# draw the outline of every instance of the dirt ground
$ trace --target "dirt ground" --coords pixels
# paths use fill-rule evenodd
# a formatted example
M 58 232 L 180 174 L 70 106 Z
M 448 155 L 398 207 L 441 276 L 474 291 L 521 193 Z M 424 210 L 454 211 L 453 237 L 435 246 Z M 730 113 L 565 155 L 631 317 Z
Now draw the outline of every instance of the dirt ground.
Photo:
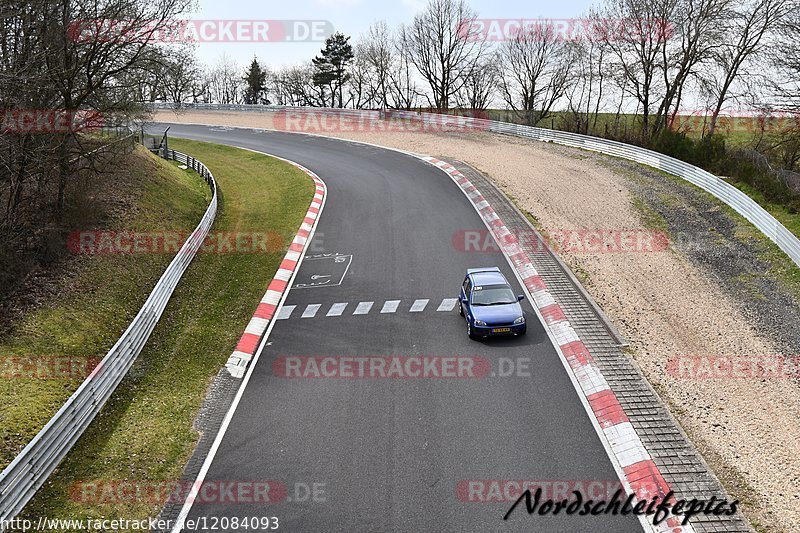
M 797 316 L 797 300 L 777 286 L 773 288 L 782 298 L 750 294 L 759 304 L 749 306 L 745 292 L 734 290 L 739 259 L 757 267 L 756 249 L 742 244 L 730 216 L 698 191 L 642 167 L 559 146 L 485 133 L 456 133 L 381 131 L 317 131 L 313 132 L 465 161 L 487 174 L 546 230 L 634 230 L 658 227 L 672 234 L 683 220 L 694 220 L 694 228 L 666 250 L 653 252 L 584 253 L 578 250 L 562 250 L 563 260 L 585 280 L 586 287 L 631 345 L 633 357 L 730 492 L 744 503 L 744 512 L 757 528 L 772 531 L 800 531 L 800 386 L 791 379 L 687 379 L 667 372 L 667 360 L 677 356 L 763 356 L 798 353 L 798 342 L 775 333 L 785 328 L 768 327 L 775 317 Z M 155 120 L 271 129 L 272 115 L 255 113 L 184 113 L 160 112 Z M 715 248 L 715 243 L 732 254 L 717 254 L 713 262 L 697 250 Z M 702 223 L 715 223 L 727 217 L 731 231 L 720 233 Z M 718 274 L 720 265 L 729 265 L 727 275 Z M 680 211 L 674 218 L 662 216 Z

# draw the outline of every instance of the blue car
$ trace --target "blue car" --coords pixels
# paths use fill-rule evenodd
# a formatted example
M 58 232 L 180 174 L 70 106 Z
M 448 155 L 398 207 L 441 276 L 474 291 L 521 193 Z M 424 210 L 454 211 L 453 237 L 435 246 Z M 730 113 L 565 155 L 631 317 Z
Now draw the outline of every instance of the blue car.
M 460 314 L 466 318 L 468 336 L 473 339 L 495 335 L 524 335 L 526 331 L 526 319 L 519 302 L 525 297 L 521 295 L 515 295 L 509 283 L 497 267 L 467 269 L 459 296 L 459 306 Z

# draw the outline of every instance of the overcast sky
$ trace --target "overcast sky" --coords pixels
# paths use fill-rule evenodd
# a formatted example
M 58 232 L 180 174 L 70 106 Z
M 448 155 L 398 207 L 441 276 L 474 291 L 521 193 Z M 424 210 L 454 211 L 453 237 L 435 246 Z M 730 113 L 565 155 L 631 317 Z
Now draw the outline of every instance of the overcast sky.
M 328 21 L 334 30 L 352 36 L 354 41 L 376 20 L 386 20 L 392 29 L 413 19 L 414 14 L 423 9 L 427 0 L 281 0 L 198 0 L 198 9 L 191 18 L 202 20 L 309 20 Z M 214 64 L 222 54 L 226 54 L 242 65 L 247 64 L 255 54 L 262 63 L 275 67 L 303 62 L 318 54 L 323 42 L 261 42 L 205 43 L 197 44 L 197 54 L 200 60 L 207 64 Z M 469 5 L 478 12 L 479 18 L 500 19 L 569 18 L 582 16 L 591 4 L 591 0 L 563 0 L 556 2 L 513 0 L 470 0 Z

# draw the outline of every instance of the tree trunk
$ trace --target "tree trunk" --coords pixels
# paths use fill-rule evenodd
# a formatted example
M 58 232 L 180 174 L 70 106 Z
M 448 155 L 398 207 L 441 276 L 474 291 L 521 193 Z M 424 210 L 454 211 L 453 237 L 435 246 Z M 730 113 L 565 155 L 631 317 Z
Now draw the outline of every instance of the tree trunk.
M 65 202 L 65 194 L 69 176 L 69 166 L 67 144 L 67 138 L 63 137 L 58 149 L 58 191 L 55 209 L 55 213 L 57 221 L 62 221 Z

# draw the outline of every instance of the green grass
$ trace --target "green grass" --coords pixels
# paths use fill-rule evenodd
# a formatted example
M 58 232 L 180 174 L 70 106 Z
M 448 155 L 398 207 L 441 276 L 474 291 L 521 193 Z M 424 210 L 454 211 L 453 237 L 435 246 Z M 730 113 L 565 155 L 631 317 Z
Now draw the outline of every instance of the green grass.
M 759 257 L 770 266 L 766 272 L 753 273 L 752 276 L 759 276 L 778 281 L 784 287 L 794 294 L 795 298 L 800 302 L 800 268 L 774 243 L 759 230 L 731 208 L 725 205 L 724 209 L 737 222 L 736 237 L 742 241 L 755 243 Z M 800 219 L 800 215 L 783 213 L 775 205 L 771 208 L 764 204 L 760 204 L 796 235 L 800 235 L 797 225 Z M 748 280 L 747 286 L 753 286 L 752 280 Z
M 143 483 L 179 480 L 184 465 L 199 438 L 192 425 L 212 378 L 224 364 L 278 266 L 290 241 L 300 224 L 313 195 L 314 185 L 305 174 L 287 164 L 262 155 L 224 146 L 175 139 L 170 141 L 170 147 L 194 155 L 209 167 L 217 180 L 221 194 L 220 208 L 213 231 L 276 232 L 285 237 L 282 250 L 266 253 L 199 254 L 185 274 L 143 353 L 104 409 L 49 482 L 25 510 L 25 516 L 72 517 L 143 518 L 156 515 L 162 504 L 153 501 L 81 502 L 71 498 L 70 489 L 80 482 L 128 480 Z M 94 326 L 75 321 L 74 325 L 90 331 Z
M 709 193 L 679 178 L 665 173 L 670 179 L 695 189 L 698 193 L 703 195 L 711 202 L 721 207 L 736 224 L 735 237 L 741 241 L 756 244 L 756 252 L 761 259 L 770 266 L 766 272 L 752 273 L 749 278 L 742 277 L 740 281 L 748 288 L 754 286 L 753 277 L 758 276 L 777 281 L 800 301 L 800 268 L 772 241 L 752 224 L 729 206 Z M 762 193 L 746 184 L 739 182 L 730 182 L 741 190 L 773 216 L 795 235 L 800 237 L 800 214 L 791 212 L 786 206 L 768 202 Z M 763 297 L 754 288 L 753 297 Z
M 669 236 L 669 228 L 666 219 L 657 211 L 649 206 L 643 198 L 631 193 L 631 204 L 635 211 L 640 215 L 643 226 L 649 229 L 662 231 Z M 631 169 L 626 168 L 611 164 L 610 159 L 614 159 L 629 163 L 629 161 L 618 157 L 606 155 L 601 155 L 596 161 L 605 168 L 616 174 L 623 175 L 628 179 L 643 185 L 650 186 L 648 179 Z M 669 194 L 665 193 L 659 193 L 659 197 L 660 201 L 669 206 L 676 206 L 680 204 L 680 200 Z M 660 170 L 647 167 L 647 169 L 661 174 L 673 180 L 678 180 L 682 183 L 686 183 L 683 180 Z
M 664 217 L 654 209 L 649 206 L 646 201 L 638 196 L 632 196 L 631 202 L 634 208 L 640 215 L 644 226 L 649 229 L 654 230 L 659 230 L 669 235 L 669 230 L 668 225 Z
M 742 216 L 715 196 L 683 179 L 658 169 L 647 167 L 650 171 L 658 173 L 683 187 L 690 187 L 698 194 L 702 195 L 711 203 L 722 208 L 736 224 L 735 237 L 741 241 L 757 245 L 756 252 L 770 267 L 768 271 L 741 277 L 739 281 L 749 288 L 754 287 L 753 276 L 760 276 L 777 281 L 790 291 L 800 300 L 800 268 L 771 240 Z M 800 214 L 793 213 L 784 206 L 768 202 L 760 192 L 745 184 L 738 182 L 731 182 L 760 205 L 796 235 L 800 237 Z M 666 221 L 640 198 L 634 197 L 632 201 L 633 205 L 642 217 L 644 224 L 649 228 L 667 231 Z M 643 182 L 642 178 L 631 172 L 621 170 L 610 165 L 604 165 L 616 172 L 625 174 L 628 178 Z M 660 197 L 667 205 L 677 205 L 680 200 L 663 193 Z M 764 297 L 753 288 L 753 297 Z M 709 232 L 716 232 L 715 228 L 709 228 Z
M 767 201 L 762 192 L 757 190 L 745 183 L 736 181 L 730 183 L 735 186 L 754 200 L 778 220 L 795 235 L 800 236 L 800 213 L 792 213 L 786 206 Z
M 85 258 L 85 265 L 75 279 L 70 280 L 64 296 L 54 303 L 27 314 L 12 335 L 0 343 L 0 355 L 5 361 L 47 360 L 58 357 L 71 357 L 80 362 L 102 357 L 113 344 L 144 302 L 151 289 L 171 259 L 164 254 L 137 254 L 133 255 L 98 255 Z M 139 210 L 135 215 L 117 220 L 110 229 L 141 231 L 163 230 L 174 231 L 192 229 L 202 215 L 210 195 L 206 186 L 198 176 L 189 176 L 170 165 L 158 162 L 141 148 L 126 161 L 132 180 L 141 185 L 136 200 Z M 4 467 L 55 413 L 83 379 L 77 375 L 70 379 L 33 379 L 10 377 L 8 366 L 4 378 L 0 378 L 0 443 L 0 466 Z
M 683 179 L 658 169 L 643 165 L 649 171 L 659 174 L 683 187 L 688 187 L 704 197 L 712 204 L 724 210 L 736 224 L 735 237 L 743 242 L 748 242 L 756 245 L 756 254 L 771 267 L 767 271 L 740 277 L 739 281 L 752 291 L 753 297 L 764 297 L 755 288 L 754 277 L 758 276 L 776 281 L 791 292 L 800 301 L 800 268 L 771 240 L 742 216 L 715 196 Z M 800 214 L 793 213 L 783 205 L 768 202 L 760 192 L 740 182 L 731 182 L 769 212 L 795 235 L 800 236 Z M 634 208 L 639 214 L 645 227 L 663 231 L 669 235 L 668 226 L 665 219 L 641 198 L 634 195 L 631 201 Z M 612 156 L 604 155 L 595 160 L 601 165 L 632 180 L 649 186 L 648 181 L 637 173 L 609 164 L 608 159 L 626 160 Z M 659 199 L 669 207 L 680 205 L 680 199 L 665 193 L 659 193 Z M 709 228 L 709 232 L 716 232 L 715 228 Z

